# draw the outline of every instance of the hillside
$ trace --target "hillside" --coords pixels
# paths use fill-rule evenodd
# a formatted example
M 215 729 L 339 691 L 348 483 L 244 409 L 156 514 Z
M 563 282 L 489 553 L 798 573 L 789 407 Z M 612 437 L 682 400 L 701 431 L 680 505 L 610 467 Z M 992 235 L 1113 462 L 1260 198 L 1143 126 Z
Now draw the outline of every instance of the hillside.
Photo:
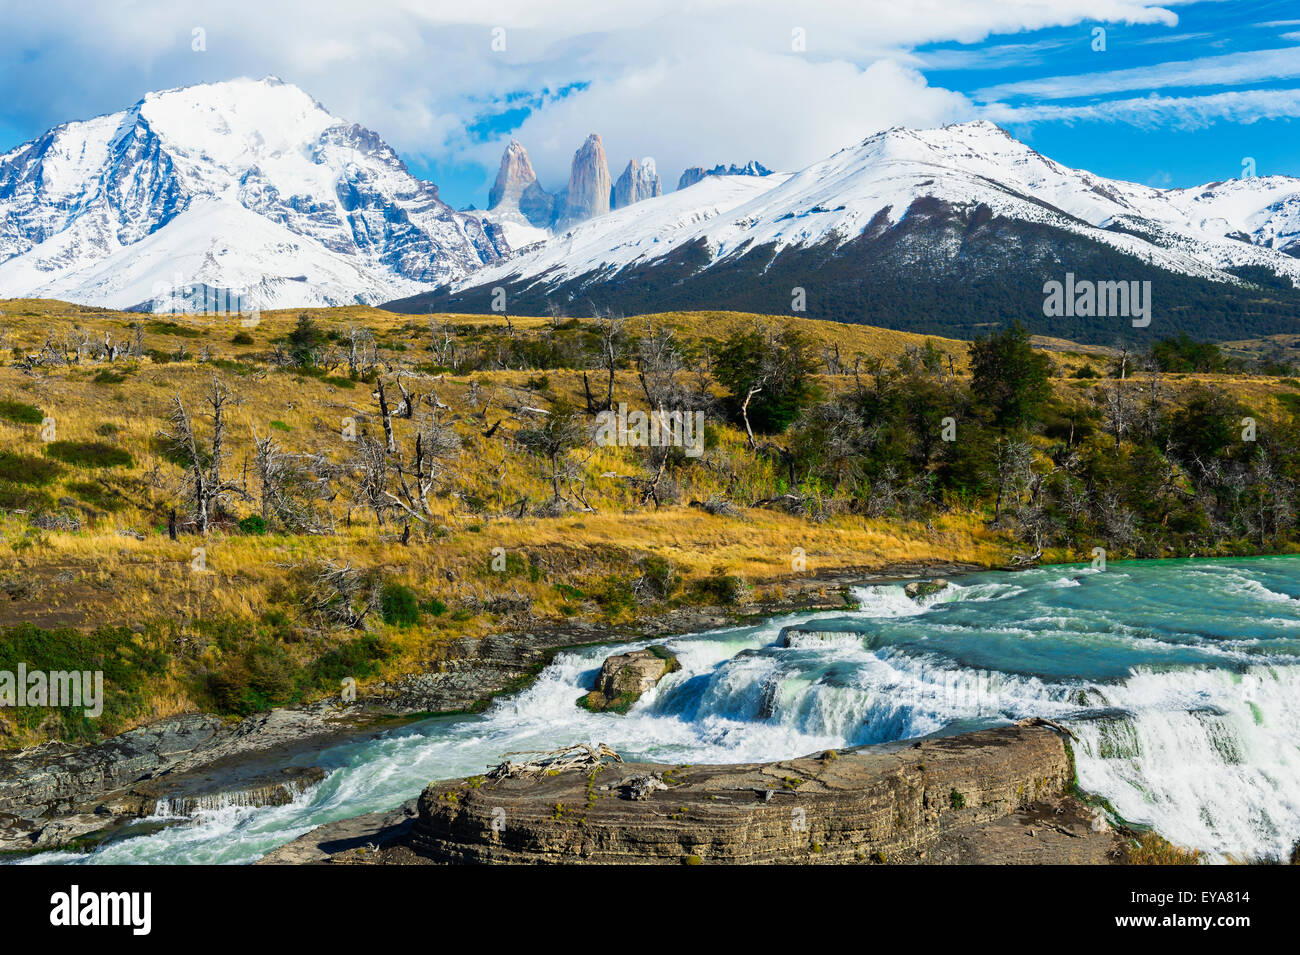
M 346 675 L 364 684 L 444 664 L 459 639 L 512 628 L 625 625 L 678 608 L 713 607 L 734 614 L 843 570 L 943 561 L 1000 567 L 1015 559 L 1086 560 L 1099 542 L 1118 557 L 1290 549 L 1294 537 L 1292 415 L 1300 406 L 1300 382 L 1246 373 L 1108 376 L 1115 356 L 1052 341 L 1043 405 L 1002 437 L 972 378 L 968 343 L 854 325 L 733 313 L 665 313 L 619 319 L 396 314 L 362 306 L 268 312 L 249 328 L 230 317 L 134 315 L 43 300 L 0 301 L 0 627 L 0 669 L 31 656 L 50 665 L 111 664 L 113 701 L 100 724 L 38 710 L 5 714 L 4 738 L 14 744 L 54 735 L 91 736 L 196 708 L 233 716 L 332 693 Z M 594 430 L 605 401 L 641 409 L 655 404 L 705 415 L 699 455 L 682 448 L 600 444 Z M 1186 406 L 1230 424 L 1246 410 L 1259 419 L 1259 443 L 1238 454 L 1229 441 L 1196 447 L 1218 462 L 1215 480 L 1192 470 L 1179 449 L 1148 462 L 1150 442 L 1164 442 Z M 1264 493 L 1255 451 L 1270 455 L 1269 498 L 1233 502 L 1215 481 Z M 752 371 L 764 382 L 743 410 L 733 389 Z M 1110 424 L 1116 404 L 1131 407 L 1116 457 Z M 1145 476 L 1159 465 L 1168 485 L 1148 497 Z M 214 395 L 224 426 L 213 470 Z M 389 451 L 379 393 L 381 383 L 394 443 Z M 959 422 L 953 443 L 939 436 L 949 415 Z M 210 486 L 200 515 L 195 476 Z

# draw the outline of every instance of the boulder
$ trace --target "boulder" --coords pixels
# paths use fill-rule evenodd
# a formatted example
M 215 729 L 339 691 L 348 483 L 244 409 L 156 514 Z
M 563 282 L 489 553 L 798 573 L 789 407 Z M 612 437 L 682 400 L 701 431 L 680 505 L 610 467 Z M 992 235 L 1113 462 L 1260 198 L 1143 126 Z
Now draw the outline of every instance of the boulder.
M 654 687 L 666 674 L 680 669 L 679 660 L 663 647 L 656 647 L 615 655 L 605 660 L 597 676 L 595 689 L 579 700 L 579 705 L 592 711 L 625 713 L 646 692 Z
M 937 578 L 929 581 L 914 581 L 905 585 L 904 592 L 910 598 L 915 599 L 937 593 L 949 587 L 949 581 L 942 578 Z

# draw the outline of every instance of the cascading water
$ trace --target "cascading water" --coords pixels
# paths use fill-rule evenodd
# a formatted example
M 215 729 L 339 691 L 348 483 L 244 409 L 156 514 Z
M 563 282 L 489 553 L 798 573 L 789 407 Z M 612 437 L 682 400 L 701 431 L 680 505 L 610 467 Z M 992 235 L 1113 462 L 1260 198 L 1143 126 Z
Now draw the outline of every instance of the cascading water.
M 772 760 L 828 748 L 886 742 L 935 733 L 957 733 L 1037 714 L 1066 722 L 1079 735 L 1075 759 L 1082 788 L 1105 797 L 1121 816 L 1216 858 L 1260 859 L 1285 857 L 1300 837 L 1300 605 L 1300 557 L 1114 564 L 1105 572 L 1072 566 L 966 577 L 940 593 L 913 602 L 897 584 L 860 588 L 856 612 L 806 614 L 666 641 L 683 665 L 624 715 L 592 714 L 576 706 L 602 660 L 620 648 L 596 647 L 560 655 L 530 688 L 477 716 L 431 719 L 368 741 L 339 744 L 312 761 L 330 771 L 325 780 L 285 805 L 272 807 L 214 806 L 182 824 L 113 842 L 88 855 L 48 852 L 32 862 L 247 862 L 321 823 L 393 806 L 417 794 L 428 781 L 480 772 L 508 751 L 551 748 L 578 741 L 605 741 L 628 757 L 688 763 Z

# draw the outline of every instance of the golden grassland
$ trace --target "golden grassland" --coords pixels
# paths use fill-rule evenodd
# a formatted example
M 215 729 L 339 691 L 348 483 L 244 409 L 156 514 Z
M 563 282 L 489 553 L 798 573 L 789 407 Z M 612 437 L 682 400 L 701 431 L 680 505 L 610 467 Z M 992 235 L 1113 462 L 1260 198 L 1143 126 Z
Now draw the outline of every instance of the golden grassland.
M 53 421 L 58 440 L 108 442 L 131 454 L 130 467 L 94 468 L 66 464 L 46 491 L 82 523 L 76 531 L 33 528 L 28 512 L 0 514 L 0 584 L 8 582 L 11 600 L 0 593 L 0 622 L 82 627 L 167 622 L 184 641 L 197 620 L 230 618 L 257 621 L 273 607 L 316 635 L 310 651 L 349 639 L 348 633 L 330 633 L 284 604 L 294 570 L 324 561 L 374 570 L 451 609 L 402 628 L 374 623 L 395 650 L 382 666 L 384 677 L 435 664 L 453 638 L 582 618 L 618 625 L 663 608 L 589 599 L 603 588 L 629 588 L 646 556 L 666 559 L 688 593 L 691 583 L 724 574 L 745 579 L 761 598 L 806 575 L 928 561 L 1003 566 L 1015 551 L 1009 539 L 986 526 L 984 514 L 953 511 L 919 524 L 835 513 L 818 521 L 745 505 L 787 491 L 771 461 L 750 452 L 742 430 L 710 421 L 710 445 L 702 457 L 673 476 L 681 488 L 675 502 L 657 509 L 644 505 L 629 479 L 647 474 L 636 449 L 592 446 L 569 452 L 575 482 L 594 510 L 535 516 L 552 492 L 548 468 L 508 439 L 537 420 L 533 409 L 561 397 L 582 405 L 583 373 L 576 370 L 428 372 L 430 323 L 501 331 L 501 316 L 400 315 L 362 306 L 267 312 L 250 328 L 231 318 L 174 316 L 145 328 L 146 347 L 161 352 L 186 351 L 180 360 L 124 359 L 26 371 L 16 365 L 20 353 L 39 349 L 49 333 L 76 326 L 125 345 L 139 316 L 42 300 L 0 301 L 0 399 L 32 404 Z M 230 410 L 224 476 L 238 480 L 250 473 L 254 436 L 274 436 L 286 451 L 321 453 L 341 464 L 352 450 L 341 434 L 345 418 L 364 429 L 379 427 L 371 385 L 335 370 L 328 379 L 270 367 L 264 359 L 306 310 L 324 330 L 365 325 L 378 341 L 391 397 L 397 375 L 416 393 L 435 396 L 463 444 L 437 492 L 429 526 L 413 523 L 409 544 L 399 540 L 406 520 L 390 516 L 381 526 L 365 507 L 349 506 L 347 486 L 327 508 L 336 527 L 333 534 L 244 534 L 230 520 L 217 524 L 206 539 L 188 533 L 169 540 L 165 514 L 178 504 L 181 469 L 170 460 L 161 432 L 173 397 L 179 394 L 208 435 L 201 397 L 217 374 L 237 397 Z M 820 347 L 838 347 L 840 361 L 851 370 L 856 356 L 889 358 L 929 340 L 966 373 L 966 343 L 856 325 L 721 312 L 630 317 L 631 333 L 652 324 L 673 326 L 683 339 L 721 339 L 755 321 L 793 323 Z M 1058 393 L 1083 401 L 1099 380 L 1070 377 L 1084 364 L 1105 375 L 1106 355 L 1052 343 Z M 1263 413 L 1278 403 L 1276 379 L 1187 375 L 1170 379 L 1175 390 L 1211 382 Z M 138 722 L 197 707 L 183 673 L 159 682 Z M 0 420 L 0 451 L 31 459 L 48 457 L 41 425 Z M 642 392 L 634 371 L 617 373 L 614 399 L 636 406 Z M 522 601 L 523 612 L 455 612 L 504 595 Z M 734 515 L 712 514 L 690 504 L 721 497 L 742 505 Z M 523 558 L 509 574 L 490 569 L 494 547 Z M 511 316 L 516 329 L 541 334 L 551 318 Z M 409 445 L 415 422 L 394 418 L 400 442 Z M 852 375 L 821 378 L 825 391 L 851 386 Z M 255 513 L 255 502 L 234 499 L 232 518 Z M 210 661 L 215 647 L 198 648 L 197 659 Z M 252 344 L 233 344 L 235 333 L 247 334 Z M 203 570 L 192 566 L 201 546 Z M 1054 552 L 1047 559 L 1083 558 Z

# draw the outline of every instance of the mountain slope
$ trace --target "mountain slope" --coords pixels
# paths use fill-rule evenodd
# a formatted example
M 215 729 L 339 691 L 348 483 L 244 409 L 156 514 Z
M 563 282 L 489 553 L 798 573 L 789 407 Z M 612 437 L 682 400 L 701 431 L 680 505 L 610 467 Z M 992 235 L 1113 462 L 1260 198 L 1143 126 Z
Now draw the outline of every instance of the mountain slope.
M 243 79 L 150 94 L 127 111 L 59 127 L 0 157 L 0 294 L 57 297 L 112 307 L 138 307 L 159 284 L 242 289 L 249 301 L 262 307 L 371 302 L 454 279 L 500 257 L 508 248 L 498 228 L 476 217 L 457 213 L 440 200 L 435 186 L 412 176 L 394 152 L 373 132 L 334 117 L 298 88 L 272 78 L 257 81 Z
M 795 287 L 805 289 L 808 316 L 882 324 L 906 329 L 969 335 L 989 324 L 1019 317 L 1036 331 L 1090 341 L 1110 341 L 1130 327 L 1124 317 L 1053 320 L 1043 315 L 1043 284 L 1072 272 L 1094 281 L 1152 281 L 1155 321 L 1149 334 L 1165 334 L 1175 328 L 1215 335 L 1291 330 L 1297 312 L 1300 261 L 1278 250 L 1295 247 L 1300 181 L 1282 177 L 1217 184 L 1195 190 L 1161 190 L 1103 179 L 1045 158 L 987 122 L 924 130 L 888 130 L 790 176 L 706 178 L 686 191 L 645 202 L 642 221 L 681 223 L 668 230 L 652 228 L 653 243 L 630 240 L 624 233 L 631 224 L 607 215 L 461 280 L 453 288 L 392 305 L 396 308 L 483 310 L 487 289 L 505 286 L 515 312 L 556 301 L 643 311 L 649 308 L 740 308 L 769 312 L 789 312 Z M 751 197 L 683 223 L 682 209 L 713 182 L 752 182 Z M 1241 281 L 1243 274 L 1269 285 L 1267 292 Z

